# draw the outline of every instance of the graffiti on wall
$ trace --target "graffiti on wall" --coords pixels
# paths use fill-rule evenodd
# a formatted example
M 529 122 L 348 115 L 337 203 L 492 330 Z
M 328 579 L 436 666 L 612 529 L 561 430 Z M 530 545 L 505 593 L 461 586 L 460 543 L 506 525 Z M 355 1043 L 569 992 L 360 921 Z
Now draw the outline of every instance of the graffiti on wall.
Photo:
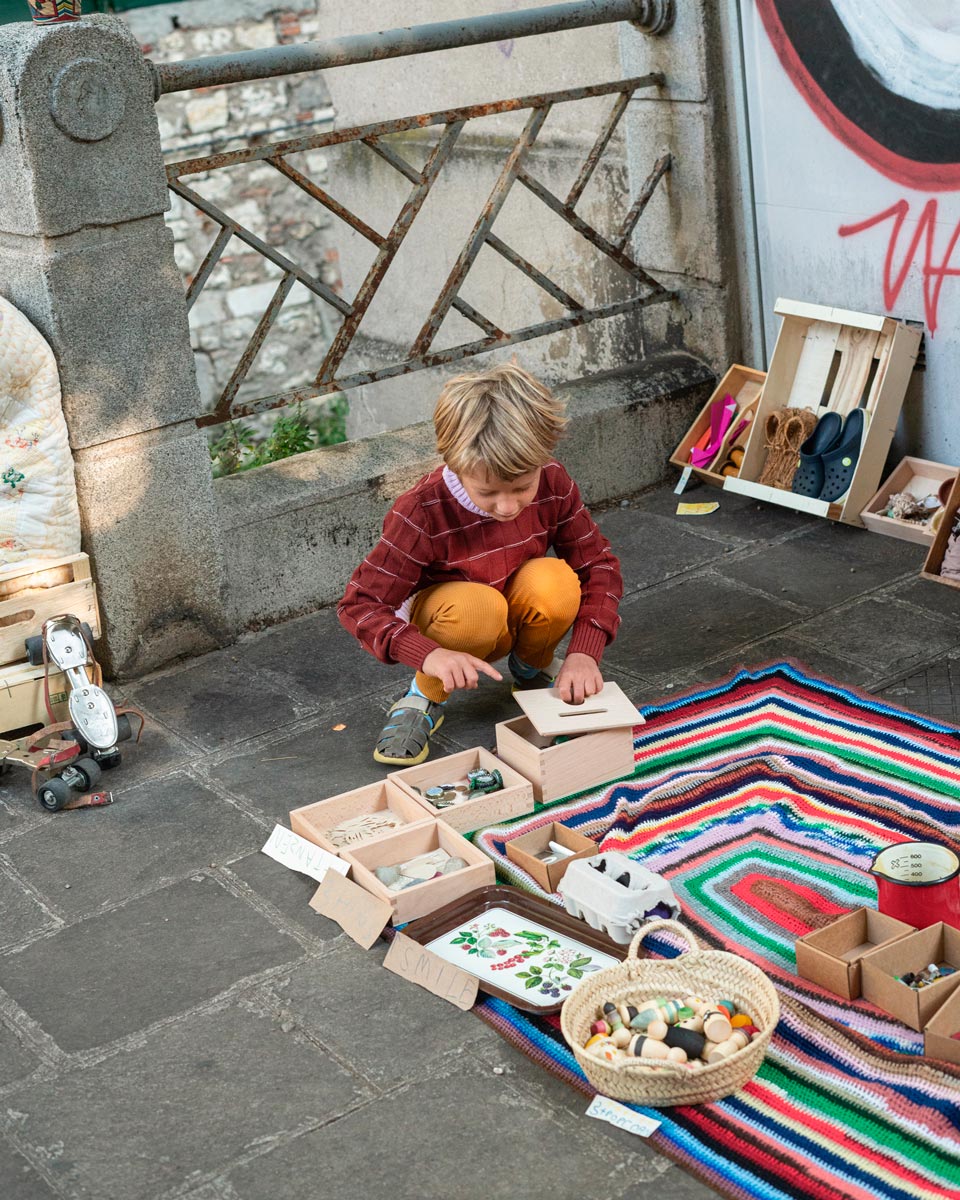
M 939 193 L 960 190 L 960 0 L 834 0 L 755 0 L 764 26 L 783 68 L 815 114 L 840 142 L 888 179 L 915 190 Z M 931 335 L 936 331 L 941 290 L 947 278 L 960 275 L 960 266 L 950 265 L 960 236 L 960 222 L 951 230 L 938 229 L 939 199 L 933 195 L 912 212 L 910 199 L 903 198 L 862 221 L 839 226 L 838 235 L 844 239 L 887 224 L 889 232 L 882 276 L 884 305 L 892 309 L 913 265 L 921 271 L 926 322 Z

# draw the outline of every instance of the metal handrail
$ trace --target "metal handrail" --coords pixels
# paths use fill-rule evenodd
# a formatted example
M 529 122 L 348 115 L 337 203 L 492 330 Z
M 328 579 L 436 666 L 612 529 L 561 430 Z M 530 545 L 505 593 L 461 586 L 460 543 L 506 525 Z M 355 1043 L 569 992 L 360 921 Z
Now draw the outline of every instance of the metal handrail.
M 566 3 L 324 40 L 273 47 L 168 63 L 149 63 L 154 76 L 156 98 L 168 93 L 331 68 L 617 22 L 628 21 L 649 34 L 661 34 L 672 26 L 675 0 L 578 0 Z

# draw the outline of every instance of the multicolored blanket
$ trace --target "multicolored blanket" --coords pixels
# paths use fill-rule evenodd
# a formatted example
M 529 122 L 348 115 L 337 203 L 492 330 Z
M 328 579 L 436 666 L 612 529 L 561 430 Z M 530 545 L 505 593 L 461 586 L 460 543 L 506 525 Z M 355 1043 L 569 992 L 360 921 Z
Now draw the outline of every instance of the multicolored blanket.
M 960 852 L 960 731 L 811 675 L 799 665 L 780 661 L 642 709 L 646 724 L 637 729 L 635 777 L 559 803 L 528 818 L 475 835 L 506 880 L 543 896 L 535 881 L 505 857 L 505 840 L 550 821 L 561 821 L 595 838 L 604 850 L 620 849 L 669 879 L 683 910 L 682 920 L 706 944 L 738 953 L 763 967 L 778 988 L 784 1010 L 760 1074 L 741 1091 L 717 1104 L 652 1112 L 663 1122 L 651 1141 L 726 1196 L 826 1200 L 895 1200 L 960 1197 L 960 1068 L 922 1057 L 922 1037 L 863 1000 L 847 1002 L 795 974 L 794 939 L 846 909 L 875 905 L 876 890 L 867 871 L 878 849 L 908 840 L 941 842 Z M 492 998 L 476 1011 L 514 1044 L 588 1095 L 590 1087 L 559 1034 L 558 1021 L 528 1017 Z M 676 951 L 663 943 L 653 949 L 668 955 Z

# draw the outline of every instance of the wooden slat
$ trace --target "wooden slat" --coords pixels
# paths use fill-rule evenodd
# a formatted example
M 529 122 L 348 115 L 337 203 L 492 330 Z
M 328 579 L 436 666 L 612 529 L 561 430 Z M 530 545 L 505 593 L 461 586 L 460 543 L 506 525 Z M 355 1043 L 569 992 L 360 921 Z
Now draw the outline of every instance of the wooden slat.
M 787 402 L 790 407 L 809 408 L 815 412 L 820 406 L 841 330 L 838 324 L 814 320 L 808 327 Z
M 842 329 L 837 341 L 837 348 L 841 356 L 840 365 L 829 400 L 829 408 L 844 416 L 858 406 L 863 395 L 877 348 L 878 334 L 871 330 L 848 326 Z
M 95 637 L 99 635 L 98 616 L 95 589 L 92 581 L 83 580 L 53 588 L 25 591 L 0 601 L 0 663 L 16 662 L 26 657 L 24 639 L 39 634 L 44 621 L 51 617 L 71 613 L 90 625 Z
M 792 316 L 809 320 L 855 326 L 880 332 L 890 318 L 827 306 L 816 305 L 804 302 L 778 298 L 774 311 L 781 316 Z

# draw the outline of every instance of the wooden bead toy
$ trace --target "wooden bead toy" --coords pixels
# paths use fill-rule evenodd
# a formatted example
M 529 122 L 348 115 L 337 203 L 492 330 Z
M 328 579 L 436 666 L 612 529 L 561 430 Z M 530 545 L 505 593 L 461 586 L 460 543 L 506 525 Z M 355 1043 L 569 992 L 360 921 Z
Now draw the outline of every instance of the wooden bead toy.
M 683 1050 L 687 1059 L 699 1058 L 703 1051 L 706 1041 L 702 1033 L 691 1030 L 682 1029 L 677 1026 L 671 1026 L 666 1029 L 665 1044 L 670 1047 L 678 1047 Z
M 727 999 L 723 999 L 717 1001 L 715 1006 L 725 1011 L 729 1019 L 732 1019 L 737 1012 L 738 1011 L 736 1005 L 733 1001 Z
M 664 1043 L 637 1033 L 632 1040 L 628 1049 L 628 1053 L 633 1056 L 681 1063 L 686 1061 L 686 1055 L 682 1049 L 667 1047 Z
M 707 1040 L 719 1043 L 730 1037 L 732 1028 L 728 1014 L 722 1009 L 715 1007 L 709 1007 L 702 1013 L 703 1023 L 703 1032 Z
M 616 1005 L 609 1001 L 603 1004 L 602 1014 L 612 1032 L 616 1032 L 625 1026 Z
M 590 1025 L 590 1031 L 592 1035 L 599 1034 L 608 1037 L 612 1032 L 611 1028 L 605 1020 L 599 1020 Z
M 727 1039 L 713 1046 L 706 1059 L 708 1065 L 730 1057 L 749 1043 L 750 1037 L 743 1028 L 733 1031 Z
M 665 1021 L 657 1019 L 650 1022 L 646 1029 L 647 1036 L 661 1041 L 665 1039 L 669 1027 Z
M 754 1024 L 751 1016 L 743 1013 L 738 1013 L 731 1018 L 731 1027 L 736 1028 Z

